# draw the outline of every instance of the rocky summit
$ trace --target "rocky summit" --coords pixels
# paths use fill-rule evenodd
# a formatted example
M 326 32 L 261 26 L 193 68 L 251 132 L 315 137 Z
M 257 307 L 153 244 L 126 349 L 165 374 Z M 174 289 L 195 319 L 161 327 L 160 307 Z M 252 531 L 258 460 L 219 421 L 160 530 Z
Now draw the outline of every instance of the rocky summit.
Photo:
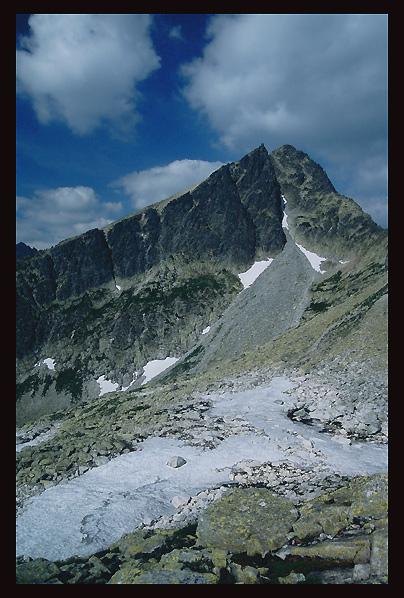
M 388 282 L 387 231 L 378 226 L 353 200 L 338 193 L 321 166 L 304 153 L 287 144 L 268 154 L 263 144 L 238 161 L 221 167 L 203 182 L 99 229 L 94 229 L 45 250 L 24 253 L 17 261 L 17 583 L 187 584 L 192 583 L 387 584 L 387 332 Z

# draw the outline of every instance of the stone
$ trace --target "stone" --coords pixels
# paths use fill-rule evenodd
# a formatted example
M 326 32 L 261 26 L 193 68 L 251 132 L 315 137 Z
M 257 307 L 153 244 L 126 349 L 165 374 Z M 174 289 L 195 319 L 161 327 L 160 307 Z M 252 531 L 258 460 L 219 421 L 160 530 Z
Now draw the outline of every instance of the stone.
M 167 466 L 174 468 L 178 468 L 184 466 L 187 462 L 183 457 L 179 456 L 174 456 L 167 462 Z
M 292 584 L 303 583 L 306 579 L 304 574 L 300 573 L 297 573 L 292 570 L 287 576 L 283 577 L 278 577 L 279 584 Z
M 165 545 L 171 535 L 171 531 L 162 529 L 156 530 L 149 538 L 146 530 L 138 529 L 133 532 L 126 534 L 109 548 L 114 549 L 118 548 L 125 559 L 131 559 L 135 558 L 139 555 L 146 554 L 151 554 L 157 550 L 161 550 Z
M 189 495 L 185 494 L 180 494 L 182 495 L 177 495 L 172 498 L 171 500 L 171 504 L 176 508 L 178 508 L 184 506 L 188 504 L 191 498 Z
M 231 572 L 235 579 L 236 583 L 243 584 L 257 584 L 259 577 L 259 572 L 256 568 L 249 566 L 242 566 L 236 563 L 231 563 L 230 568 Z
M 353 580 L 356 581 L 362 581 L 369 578 L 371 570 L 371 567 L 369 563 L 365 563 L 367 564 L 356 564 L 354 565 L 353 574 Z
M 282 497 L 273 495 L 267 488 L 234 488 L 209 506 L 199 519 L 197 530 L 198 544 L 209 547 L 221 548 L 236 553 L 241 553 L 245 552 L 249 555 L 259 554 L 264 555 L 281 547 L 287 540 L 287 536 L 297 518 L 297 512 L 292 502 Z
M 16 584 L 40 584 L 47 583 L 48 580 L 56 576 L 60 571 L 57 565 L 54 563 L 42 558 L 38 558 L 34 559 L 28 559 L 25 562 L 17 564 L 16 577 Z
M 370 560 L 371 574 L 378 576 L 383 576 L 388 574 L 388 537 L 387 526 L 386 528 L 375 530 L 371 536 L 371 556 Z
M 380 519 L 387 516 L 387 474 L 376 474 L 369 477 L 358 477 L 354 479 L 347 485 L 332 492 L 324 494 L 304 504 L 300 509 L 300 516 L 293 526 L 295 536 L 301 540 L 317 536 L 323 533 L 329 536 L 334 536 L 347 527 L 356 519 Z
M 368 563 L 370 559 L 370 541 L 368 537 L 358 537 L 356 538 L 342 538 L 333 540 L 329 540 L 306 546 L 288 547 L 283 553 L 284 556 L 289 555 L 314 558 L 320 558 L 329 559 L 337 561 L 344 561 L 356 564 Z

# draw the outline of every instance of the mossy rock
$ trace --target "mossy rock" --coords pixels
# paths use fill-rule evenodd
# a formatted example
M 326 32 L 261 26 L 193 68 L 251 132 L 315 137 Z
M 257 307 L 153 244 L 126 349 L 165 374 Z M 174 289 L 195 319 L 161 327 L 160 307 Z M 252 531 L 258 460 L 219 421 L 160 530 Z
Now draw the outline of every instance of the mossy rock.
M 173 531 L 164 529 L 157 530 L 151 534 L 146 530 L 138 529 L 133 532 L 125 534 L 122 538 L 111 546 L 111 549 L 119 549 L 119 551 L 125 559 L 130 559 L 163 551 L 167 543 L 173 534 Z
M 367 537 L 359 537 L 355 538 L 341 538 L 337 540 L 324 541 L 308 546 L 303 546 L 291 547 L 288 551 L 290 555 L 297 556 L 315 558 L 329 559 L 333 561 L 339 561 L 356 564 L 359 563 L 368 563 L 370 559 L 370 539 Z
M 300 517 L 294 524 L 293 529 L 296 536 L 301 540 L 306 540 L 323 533 L 333 537 L 355 521 L 362 521 L 377 520 L 386 517 L 388 508 L 387 503 L 387 474 L 376 474 L 369 477 L 357 477 L 346 486 L 332 492 L 324 494 L 317 498 L 303 505 L 300 509 Z
M 137 567 L 131 567 L 129 564 L 124 567 L 111 578 L 109 584 L 144 584 L 148 585 L 161 584 L 215 584 L 218 580 L 217 576 L 210 573 L 204 573 L 194 572 L 188 569 L 182 569 L 179 567 L 169 568 L 163 567 L 159 562 L 150 567 L 148 571 L 143 571 Z
M 21 564 L 17 562 L 16 573 L 16 584 L 43 584 L 48 582 L 52 578 L 56 577 L 60 572 L 59 567 L 54 563 L 42 558 L 38 558 L 34 559 L 29 559 Z
M 273 495 L 267 488 L 236 488 L 229 491 L 221 498 L 213 503 L 200 518 L 197 529 L 198 544 L 208 547 L 220 548 L 235 553 L 259 554 L 264 555 L 281 547 L 287 540 L 287 536 L 298 516 L 292 502 L 282 497 Z

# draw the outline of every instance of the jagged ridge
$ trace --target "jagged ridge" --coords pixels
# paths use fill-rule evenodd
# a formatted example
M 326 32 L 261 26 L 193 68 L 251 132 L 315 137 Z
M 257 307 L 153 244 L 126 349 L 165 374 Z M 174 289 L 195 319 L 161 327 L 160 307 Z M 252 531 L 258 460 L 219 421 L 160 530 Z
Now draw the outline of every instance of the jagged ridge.
M 149 360 L 174 355 L 178 358 L 194 346 L 204 327 L 214 324 L 242 288 L 236 273 L 247 269 L 256 259 L 280 255 L 287 241 L 282 227 L 283 195 L 287 195 L 289 223 L 292 235 L 307 248 L 335 260 L 356 257 L 385 233 L 353 201 L 337 194 L 323 169 L 306 155 L 287 144 L 269 155 L 263 144 L 237 162 L 221 167 L 205 181 L 194 187 L 100 229 L 94 229 L 17 263 L 17 340 L 19 411 L 22 421 L 49 411 L 68 406 L 72 400 L 97 396 L 99 388 L 95 381 L 102 374 L 126 386 Z M 274 315 L 273 301 L 282 309 L 276 293 L 269 295 L 264 287 L 261 296 L 261 311 L 268 295 L 269 317 L 279 324 L 280 317 Z M 51 372 L 45 366 L 33 368 L 34 364 L 50 356 L 56 361 L 56 372 Z M 293 321 L 277 329 L 279 333 L 297 323 L 301 313 L 298 309 Z M 311 284 L 311 279 L 298 291 L 303 298 L 302 308 L 306 307 L 305 290 Z M 234 350 L 229 341 L 226 353 Z M 255 342 L 250 332 L 249 342 Z

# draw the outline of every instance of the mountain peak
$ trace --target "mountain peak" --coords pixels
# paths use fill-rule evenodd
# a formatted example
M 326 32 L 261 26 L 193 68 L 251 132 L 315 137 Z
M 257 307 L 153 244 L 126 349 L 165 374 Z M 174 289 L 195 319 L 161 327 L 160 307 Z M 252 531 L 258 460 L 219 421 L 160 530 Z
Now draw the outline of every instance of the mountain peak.
M 16 258 L 17 260 L 21 258 L 31 256 L 36 254 L 37 253 L 37 249 L 26 244 L 22 242 L 20 242 L 16 244 Z
M 269 154 L 262 144 L 236 162 L 224 165 L 196 186 L 115 222 L 102 229 L 93 229 L 38 253 L 34 259 L 17 261 L 17 356 L 20 361 L 18 410 L 22 422 L 49 408 L 50 403 L 60 404 L 59 393 L 66 402 L 90 397 L 98 388 L 94 381 L 104 375 L 125 387 L 150 360 L 182 355 L 193 346 L 204 328 L 217 320 L 242 289 L 238 274 L 247 270 L 257 261 L 283 256 L 286 261 L 285 244 L 290 236 L 303 247 L 334 264 L 358 255 L 376 239 L 379 229 L 354 201 L 337 194 L 324 170 L 304 153 L 287 144 Z M 57 365 L 54 373 L 32 366 L 51 357 Z M 283 196 L 287 202 L 288 238 L 283 227 Z

